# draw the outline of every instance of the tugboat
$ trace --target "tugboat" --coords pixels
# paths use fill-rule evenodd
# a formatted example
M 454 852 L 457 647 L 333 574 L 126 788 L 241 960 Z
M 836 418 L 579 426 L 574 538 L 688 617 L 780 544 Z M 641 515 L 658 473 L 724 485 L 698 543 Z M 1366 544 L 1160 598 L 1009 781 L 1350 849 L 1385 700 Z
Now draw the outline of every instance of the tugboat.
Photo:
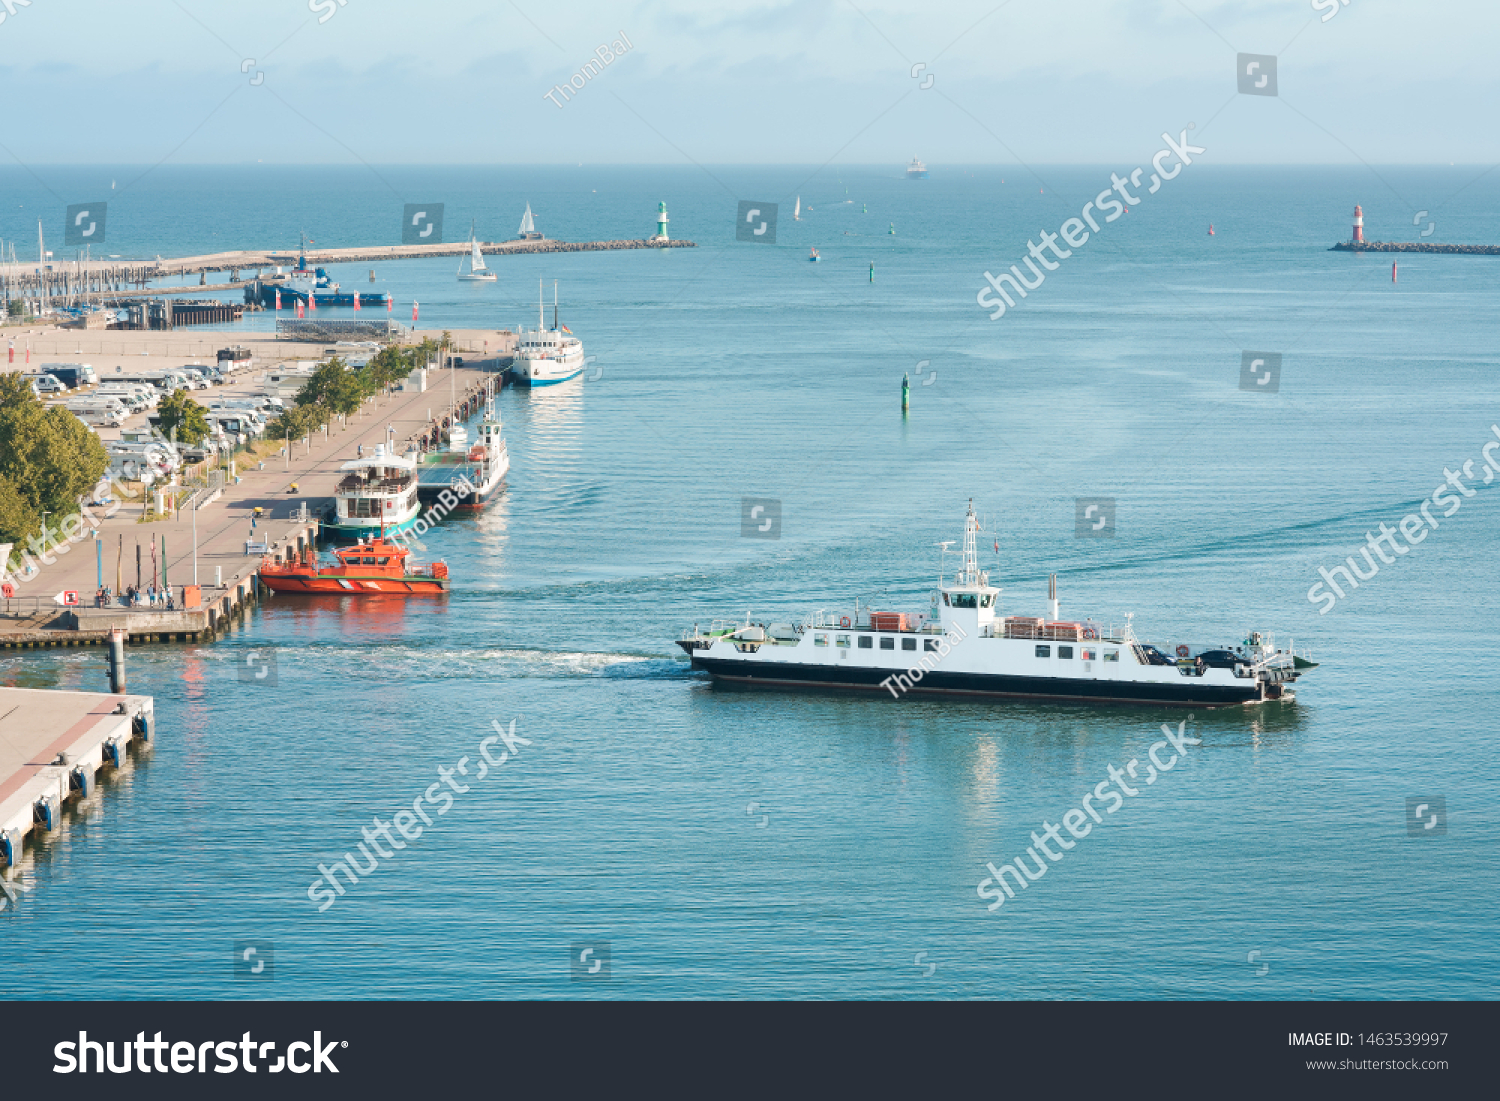
M 279 563 L 269 556 L 263 558 L 259 570 L 260 581 L 276 593 L 331 593 L 345 595 L 428 595 L 445 593 L 449 589 L 448 566 L 441 561 L 424 566 L 413 566 L 408 561 L 411 551 L 406 547 L 386 539 L 383 530 L 379 535 L 362 540 L 355 545 L 335 549 L 338 565 L 323 566 L 312 548 L 305 548 L 299 561 Z
M 834 616 L 818 612 L 799 623 L 713 624 L 705 632 L 696 626 L 677 641 L 696 669 L 707 671 L 715 681 L 754 687 L 846 689 L 955 698 L 1001 698 L 1213 708 L 1295 699 L 1290 685 L 1315 664 L 1307 656 L 1276 648 L 1271 637 L 1253 631 L 1240 644 L 1214 648 L 1178 645 L 1175 659 L 1136 637 L 1128 620 L 1122 628 L 1105 627 L 1093 621 L 1059 621 L 1054 575 L 1048 617 L 999 615 L 1000 590 L 977 565 L 976 536 L 979 529 L 971 502 L 965 524 L 961 568 L 950 584 L 941 571 L 929 613 L 913 614 L 856 608 Z

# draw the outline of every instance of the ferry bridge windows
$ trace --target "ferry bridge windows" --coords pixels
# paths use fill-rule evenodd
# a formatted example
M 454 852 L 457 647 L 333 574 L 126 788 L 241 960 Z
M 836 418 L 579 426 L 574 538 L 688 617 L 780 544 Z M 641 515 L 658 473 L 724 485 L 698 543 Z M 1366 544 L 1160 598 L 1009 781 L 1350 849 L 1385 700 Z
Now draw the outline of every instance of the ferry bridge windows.
M 970 593 L 955 593 L 952 597 L 952 606 L 956 608 L 965 609 L 974 609 L 978 607 L 978 594 Z
M 1035 650 L 1035 656 L 1041 658 L 1047 658 L 1051 656 L 1051 649 L 1050 645 L 1036 645 Z
M 873 648 L 873 636 L 862 635 L 858 637 L 858 644 L 859 648 Z
M 894 637 L 880 637 L 880 648 L 884 650 L 894 650 L 896 641 Z
M 1058 659 L 1072 659 L 1074 655 L 1074 648 L 1070 646 L 1058 646 Z
M 917 649 L 917 640 L 914 638 L 902 638 L 902 649 L 910 651 Z
M 944 606 L 948 606 L 950 604 L 949 595 L 946 591 L 942 593 Z
M 980 607 L 988 609 L 992 606 L 994 599 L 994 594 L 982 594 L 980 601 Z
M 924 645 L 923 647 L 924 651 L 938 651 L 938 643 L 936 639 L 928 638 L 923 640 Z
M 1119 662 L 1119 650 L 1106 650 L 1102 660 L 1106 662 Z

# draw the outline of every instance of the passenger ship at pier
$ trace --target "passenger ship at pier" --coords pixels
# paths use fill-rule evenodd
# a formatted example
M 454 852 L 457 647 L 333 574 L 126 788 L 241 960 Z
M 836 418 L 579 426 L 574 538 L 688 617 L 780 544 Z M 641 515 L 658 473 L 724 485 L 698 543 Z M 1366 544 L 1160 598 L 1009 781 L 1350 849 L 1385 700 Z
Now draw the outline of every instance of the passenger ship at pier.
M 697 627 L 677 641 L 695 668 L 707 671 L 716 681 L 759 687 L 842 688 L 955 697 L 1022 698 L 1085 702 L 1218 707 L 1294 699 L 1290 685 L 1316 664 L 1254 631 L 1239 645 L 1207 650 L 1179 645 L 1175 660 L 1136 637 L 1128 623 L 1117 631 L 1092 622 L 1059 621 L 1054 577 L 1049 618 L 998 615 L 999 590 L 977 566 L 976 535 L 979 529 L 971 504 L 966 518 L 961 569 L 950 585 L 941 581 L 933 596 L 933 613 L 913 615 L 859 608 L 833 617 L 819 613 L 806 623 Z
M 539 280 L 539 319 L 536 331 L 521 330 L 517 349 L 510 371 L 513 381 L 519 386 L 536 387 L 558 384 L 575 378 L 582 373 L 585 365 L 581 342 L 564 326 L 560 326 L 557 319 L 556 283 L 554 287 L 554 327 L 545 330 L 541 285 Z
M 338 532 L 362 537 L 402 531 L 418 518 L 420 509 L 415 461 L 388 452 L 384 444 L 377 445 L 372 454 L 342 464 L 340 469 L 346 474 L 335 490 L 335 515 L 327 526 Z

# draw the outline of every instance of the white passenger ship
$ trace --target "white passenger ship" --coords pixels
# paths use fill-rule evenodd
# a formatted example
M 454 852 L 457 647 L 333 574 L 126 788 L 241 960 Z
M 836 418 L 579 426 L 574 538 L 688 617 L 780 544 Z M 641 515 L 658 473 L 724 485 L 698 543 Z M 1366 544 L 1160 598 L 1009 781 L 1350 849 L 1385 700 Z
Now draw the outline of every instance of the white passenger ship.
M 556 283 L 554 287 L 554 325 L 552 329 L 544 328 L 544 308 L 541 285 L 539 280 L 539 319 L 537 330 L 521 330 L 517 349 L 510 371 L 515 384 L 531 387 L 554 385 L 578 377 L 585 367 L 581 342 L 564 326 L 559 325 L 557 318 Z
M 1254 631 L 1239 645 L 1211 648 L 1178 645 L 1175 658 L 1136 638 L 1128 623 L 1121 629 L 1105 628 L 1091 621 L 1059 621 L 1054 576 L 1049 618 L 998 614 L 1000 591 L 977 566 L 976 535 L 979 529 L 971 504 L 965 522 L 961 572 L 933 592 L 933 612 L 914 615 L 857 608 L 832 617 L 819 612 L 804 623 L 713 625 L 705 632 L 696 627 L 679 640 L 694 668 L 707 671 L 717 681 L 760 687 L 840 688 L 959 697 L 1006 697 L 1088 702 L 1219 707 L 1295 698 L 1289 686 L 1316 664 Z
M 327 526 L 339 532 L 360 536 L 399 532 L 411 524 L 420 515 L 416 461 L 388 453 L 385 445 L 376 445 L 372 454 L 343 464 L 340 468 L 345 474 L 335 491 L 335 519 Z

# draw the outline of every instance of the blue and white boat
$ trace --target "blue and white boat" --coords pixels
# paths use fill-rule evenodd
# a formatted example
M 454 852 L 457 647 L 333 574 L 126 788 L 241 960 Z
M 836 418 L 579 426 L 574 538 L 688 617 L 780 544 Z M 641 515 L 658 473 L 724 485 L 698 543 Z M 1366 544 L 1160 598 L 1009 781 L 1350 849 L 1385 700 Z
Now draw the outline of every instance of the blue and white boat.
M 513 380 L 519 386 L 536 387 L 559 384 L 578 377 L 585 367 L 581 341 L 565 326 L 559 324 L 557 318 L 556 282 L 554 286 L 554 326 L 550 329 L 544 328 L 544 310 L 541 285 L 539 280 L 539 320 L 536 330 L 520 330 L 518 348 L 509 371 Z

